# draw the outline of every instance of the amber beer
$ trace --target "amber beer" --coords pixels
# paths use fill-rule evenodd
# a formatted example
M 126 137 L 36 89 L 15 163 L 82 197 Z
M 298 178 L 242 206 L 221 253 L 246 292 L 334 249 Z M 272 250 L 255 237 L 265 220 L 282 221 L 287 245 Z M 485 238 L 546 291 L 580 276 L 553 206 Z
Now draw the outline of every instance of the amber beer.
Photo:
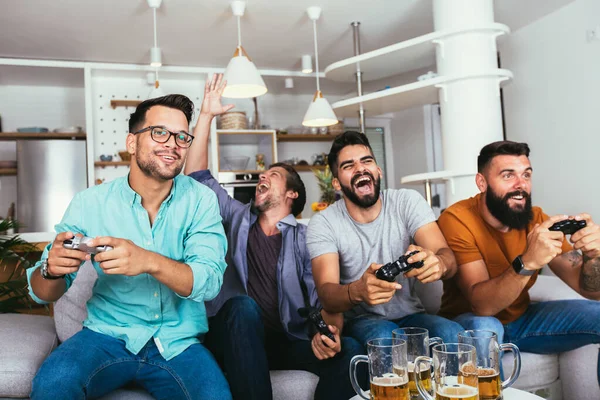
M 408 385 L 411 398 L 416 399 L 421 399 L 421 397 L 416 386 L 415 366 L 413 362 L 408 362 L 408 374 L 409 380 Z M 428 392 L 432 394 L 432 387 L 431 372 L 430 367 L 419 372 L 420 378 L 423 384 L 424 389 Z M 394 366 L 394 372 L 403 377 L 403 369 Z
M 386 374 L 382 377 L 372 377 L 370 385 L 370 395 L 372 400 L 410 400 L 408 388 L 408 383 L 405 378 L 402 377 L 395 374 Z
M 478 380 L 479 394 L 480 400 L 496 400 L 500 398 L 501 394 L 501 382 L 499 374 L 495 369 L 491 368 L 486 368 L 478 367 Z
M 479 400 L 477 388 L 471 386 L 460 384 L 455 384 L 451 386 L 441 386 L 436 392 L 436 400 Z

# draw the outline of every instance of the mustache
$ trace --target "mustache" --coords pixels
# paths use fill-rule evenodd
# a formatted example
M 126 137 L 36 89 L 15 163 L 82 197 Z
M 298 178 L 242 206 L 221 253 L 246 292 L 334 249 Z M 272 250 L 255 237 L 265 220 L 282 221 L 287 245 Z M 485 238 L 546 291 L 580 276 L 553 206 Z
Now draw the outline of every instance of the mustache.
M 351 185 L 354 186 L 357 180 L 364 176 L 368 176 L 373 182 L 375 181 L 374 177 L 370 172 L 366 171 L 362 173 L 358 173 L 352 177 L 351 181 Z
M 158 156 L 170 156 L 176 159 L 180 159 L 181 158 L 179 154 L 177 152 L 165 151 L 155 151 L 154 154 Z
M 514 196 L 522 195 L 524 199 L 526 199 L 530 197 L 530 196 L 527 192 L 523 191 L 514 191 L 506 194 L 503 198 L 504 202 L 505 201 Z

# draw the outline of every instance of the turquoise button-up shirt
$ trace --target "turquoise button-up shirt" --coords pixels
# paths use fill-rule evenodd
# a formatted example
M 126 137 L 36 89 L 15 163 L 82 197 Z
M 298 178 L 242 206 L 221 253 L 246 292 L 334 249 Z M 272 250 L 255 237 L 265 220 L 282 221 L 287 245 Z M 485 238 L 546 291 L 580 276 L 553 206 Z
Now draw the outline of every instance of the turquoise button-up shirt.
M 162 204 L 151 227 L 148 213 L 141 204 L 141 198 L 129 185 L 127 176 L 93 187 L 77 194 L 71 202 L 61 222 L 54 227 L 57 233 L 68 231 L 90 237 L 109 236 L 131 240 L 138 246 L 186 264 L 193 270 L 193 288 L 189 297 L 182 297 L 150 275 L 145 273 L 137 276 L 111 275 L 104 274 L 98 263 L 92 262 L 98 274 L 91 299 L 87 302 L 88 315 L 83 325 L 94 331 L 124 340 L 128 350 L 136 355 L 152 337 L 163 357 L 168 360 L 183 352 L 188 346 L 197 343 L 209 329 L 204 302 L 216 297 L 221 287 L 226 266 L 225 259 L 227 245 L 217 199 L 213 191 L 189 177 L 180 175 L 175 178 L 171 192 Z M 77 273 L 73 273 L 65 277 L 68 290 Z M 41 265 L 41 261 L 27 271 L 28 278 Z M 39 303 L 45 303 L 34 294 L 30 286 L 30 296 Z M 41 260 L 47 258 L 51 244 L 46 247 Z

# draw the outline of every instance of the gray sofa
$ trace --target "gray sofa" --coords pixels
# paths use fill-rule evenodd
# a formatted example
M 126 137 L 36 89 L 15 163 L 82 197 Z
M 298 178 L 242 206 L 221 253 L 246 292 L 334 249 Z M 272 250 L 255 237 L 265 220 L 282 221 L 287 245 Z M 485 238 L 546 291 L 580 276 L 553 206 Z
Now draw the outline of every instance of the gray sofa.
M 91 289 L 96 278 L 95 272 L 90 264 L 85 263 L 70 291 L 55 304 L 55 318 L 41 316 L 12 314 L 0 314 L 0 399 L 11 398 L 28 398 L 33 377 L 43 361 L 59 342 L 65 340 L 81 328 L 81 322 L 85 317 L 85 301 L 91 296 Z M 599 345 L 591 345 L 567 353 L 548 355 L 522 353 L 522 366 L 521 375 L 514 387 L 535 393 L 549 400 L 600 399 L 600 391 L 596 378 L 596 367 Z M 311 400 L 319 377 L 303 371 L 271 371 L 271 378 L 275 400 Z M 577 294 L 555 277 L 540 276 L 531 293 L 534 300 L 545 301 L 554 299 L 577 298 Z M 427 310 L 432 313 L 437 311 L 441 296 L 441 283 L 424 286 L 419 294 Z M 104 397 L 104 399 L 148 399 L 152 398 L 145 392 L 134 388 L 118 390 Z M 503 361 L 505 371 L 510 371 L 512 367 L 512 360 L 508 354 Z

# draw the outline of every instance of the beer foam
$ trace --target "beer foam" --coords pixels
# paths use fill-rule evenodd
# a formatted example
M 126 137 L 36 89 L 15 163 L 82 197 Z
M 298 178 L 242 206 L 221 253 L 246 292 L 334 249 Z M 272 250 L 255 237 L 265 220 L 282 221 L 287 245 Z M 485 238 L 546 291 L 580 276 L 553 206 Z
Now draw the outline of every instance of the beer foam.
M 483 377 L 490 377 L 500 374 L 492 368 L 487 368 L 479 367 L 478 370 L 478 376 Z
M 457 384 L 450 386 L 443 386 L 439 387 L 437 391 L 440 395 L 457 397 L 458 398 L 467 398 L 478 394 L 477 388 L 471 386 L 459 384 Z
M 382 376 L 378 377 L 372 377 L 371 380 L 372 383 L 381 386 L 398 386 L 407 383 L 407 379 L 396 374 L 392 373 L 386 373 Z

